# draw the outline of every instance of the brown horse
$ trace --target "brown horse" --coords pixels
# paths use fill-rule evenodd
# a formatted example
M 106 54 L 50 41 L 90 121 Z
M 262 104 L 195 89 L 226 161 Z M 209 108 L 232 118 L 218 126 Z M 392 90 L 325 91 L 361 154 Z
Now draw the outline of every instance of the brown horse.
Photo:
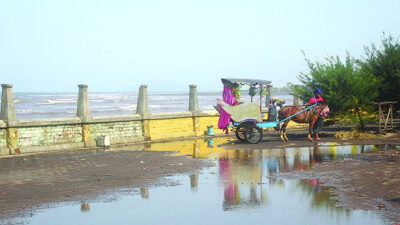
M 312 134 L 314 126 L 319 117 L 320 118 L 328 117 L 327 116 L 329 112 L 329 108 L 327 104 L 323 103 L 319 103 L 314 107 L 295 116 L 290 119 L 286 120 L 282 125 L 280 131 L 280 136 L 283 141 L 288 141 L 286 134 L 286 127 L 290 120 L 292 120 L 298 123 L 309 123 L 309 130 L 308 139 L 313 142 Z M 308 106 L 285 106 L 279 110 L 278 115 L 279 120 L 283 120 L 303 110 Z

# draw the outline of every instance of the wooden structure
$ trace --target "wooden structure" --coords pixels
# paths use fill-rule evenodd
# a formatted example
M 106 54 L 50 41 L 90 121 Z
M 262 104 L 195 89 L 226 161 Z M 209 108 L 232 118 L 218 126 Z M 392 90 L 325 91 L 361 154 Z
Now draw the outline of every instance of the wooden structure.
M 395 130 L 395 127 L 400 125 L 400 119 L 394 117 L 394 110 L 393 105 L 399 103 L 395 101 L 389 101 L 387 102 L 375 102 L 376 105 L 378 105 L 378 111 L 379 123 L 378 125 L 379 129 L 379 133 L 384 133 L 388 131 L 392 131 Z

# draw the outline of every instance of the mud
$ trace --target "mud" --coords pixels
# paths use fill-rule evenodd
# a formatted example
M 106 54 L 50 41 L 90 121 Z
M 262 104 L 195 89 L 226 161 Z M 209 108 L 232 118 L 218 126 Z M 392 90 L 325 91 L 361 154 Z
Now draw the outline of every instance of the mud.
M 171 175 L 178 173 L 184 173 L 199 169 L 208 165 L 205 161 L 195 160 L 188 157 L 170 157 L 171 152 L 121 151 L 87 150 L 83 151 L 68 151 L 56 153 L 34 154 L 0 158 L 0 223 L 14 224 L 12 218 L 31 216 L 34 211 L 44 208 L 51 207 L 51 203 L 78 201 L 83 202 L 88 199 L 101 198 L 104 194 L 108 195 L 123 188 L 128 189 L 146 187 L 157 185 L 173 185 L 174 183 L 166 178 Z
M 290 179 L 317 179 L 319 184 L 335 188 L 330 190 L 334 195 L 338 206 L 351 209 L 362 209 L 376 211 L 397 224 L 400 223 L 400 154 L 399 150 L 386 149 L 381 151 L 377 154 L 363 154 L 353 158 L 347 158 L 330 162 L 325 162 L 314 166 L 311 170 L 292 173 L 285 173 L 277 174 L 276 177 Z
M 336 132 L 347 129 L 331 127 L 333 128 L 324 128 L 324 132 L 320 134 L 321 140 L 312 142 L 307 139 L 308 130 L 304 128 L 297 128 L 293 129 L 287 131 L 287 136 L 290 141 L 284 142 L 280 139 L 279 132 L 274 130 L 264 131 L 263 139 L 260 143 L 256 144 L 252 144 L 244 143 L 233 138 L 232 139 L 234 140 L 221 146 L 227 149 L 240 150 L 256 150 L 277 148 L 294 147 L 310 147 L 323 144 L 346 145 L 367 145 L 371 144 L 376 145 L 382 145 L 386 144 L 393 145 L 400 145 L 400 133 L 389 133 L 385 135 L 379 136 L 377 138 L 361 139 L 344 140 L 340 140 L 335 137 Z M 234 134 L 231 132 L 232 136 Z
M 379 145 L 386 146 L 376 153 L 372 154 L 368 153 L 329 162 L 324 162 L 313 166 L 311 170 L 287 173 L 281 173 L 275 174 L 276 178 L 289 179 L 317 179 L 320 185 L 330 186 L 338 206 L 351 209 L 362 209 L 375 211 L 396 224 L 400 224 L 400 150 L 395 150 L 394 146 L 400 146 L 400 134 L 396 133 L 388 134 L 379 138 L 347 140 L 339 140 L 335 138 L 336 129 L 324 131 L 321 137 L 321 141 L 317 141 L 311 142 L 307 140 L 307 131 L 302 129 L 295 131 L 288 131 L 289 142 L 282 142 L 277 132 L 272 131 L 266 135 L 260 143 L 256 145 L 246 144 L 235 140 L 223 146 L 230 149 L 245 149 L 250 150 L 276 148 L 314 146 L 327 144 L 332 145 Z

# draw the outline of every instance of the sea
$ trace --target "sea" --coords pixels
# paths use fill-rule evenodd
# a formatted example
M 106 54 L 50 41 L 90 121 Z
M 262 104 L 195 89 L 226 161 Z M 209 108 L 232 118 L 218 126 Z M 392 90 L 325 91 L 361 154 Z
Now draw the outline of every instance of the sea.
M 17 119 L 55 118 L 68 117 L 76 117 L 78 93 L 13 93 L 15 107 Z M 119 115 L 134 114 L 136 111 L 136 106 L 138 97 L 137 93 L 129 92 L 123 93 L 89 93 L 89 104 L 91 116 Z M 189 99 L 189 93 L 148 93 L 149 113 L 172 112 L 179 112 L 188 111 Z M 214 110 L 214 107 L 217 103 L 216 99 L 222 99 L 222 92 L 199 92 L 198 98 L 200 109 L 204 111 L 210 110 Z M 293 103 L 293 97 L 286 92 L 278 92 L 272 97 L 285 100 L 287 106 Z M 243 95 L 239 101 L 251 101 L 250 96 Z M 260 98 L 256 95 L 252 100 L 260 105 Z M 262 100 L 263 108 L 266 103 L 264 96 Z

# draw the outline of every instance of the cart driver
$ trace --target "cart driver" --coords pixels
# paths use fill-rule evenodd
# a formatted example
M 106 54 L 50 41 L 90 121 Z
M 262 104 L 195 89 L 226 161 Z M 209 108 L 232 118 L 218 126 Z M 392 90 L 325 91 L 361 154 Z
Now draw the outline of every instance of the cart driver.
M 314 104 L 319 102 L 323 102 L 324 100 L 321 94 L 322 94 L 322 91 L 320 89 L 316 89 L 314 92 L 314 97 L 312 97 L 309 101 L 310 106 L 312 104 Z
M 313 129 L 313 133 L 315 134 L 315 138 L 318 142 L 320 140 L 319 133 L 321 132 L 323 125 L 323 118 L 319 117 L 317 121 L 315 123 Z M 322 94 L 322 91 L 320 89 L 316 89 L 314 92 L 314 97 L 312 97 L 309 101 L 308 105 L 311 105 L 316 103 L 323 102 L 324 100 L 321 94 Z

